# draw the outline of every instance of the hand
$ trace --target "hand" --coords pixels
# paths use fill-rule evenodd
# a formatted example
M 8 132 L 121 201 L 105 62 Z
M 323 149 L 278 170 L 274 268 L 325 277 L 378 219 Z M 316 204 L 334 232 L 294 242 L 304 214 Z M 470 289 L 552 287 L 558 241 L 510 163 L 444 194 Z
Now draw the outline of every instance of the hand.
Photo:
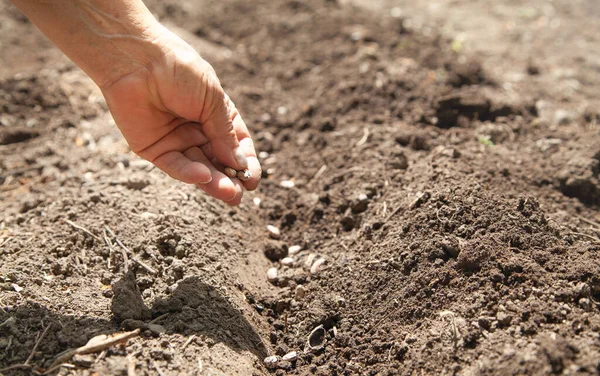
M 109 108 L 120 130 L 134 152 L 152 163 L 175 179 L 195 185 L 208 194 L 231 205 L 240 204 L 244 189 L 255 190 L 261 178 L 261 169 L 249 131 L 233 103 L 223 90 L 214 70 L 192 47 L 164 28 L 159 42 L 163 47 L 160 57 L 101 87 Z M 227 177 L 222 170 L 227 166 L 240 170 L 248 168 L 253 178 L 245 182 Z

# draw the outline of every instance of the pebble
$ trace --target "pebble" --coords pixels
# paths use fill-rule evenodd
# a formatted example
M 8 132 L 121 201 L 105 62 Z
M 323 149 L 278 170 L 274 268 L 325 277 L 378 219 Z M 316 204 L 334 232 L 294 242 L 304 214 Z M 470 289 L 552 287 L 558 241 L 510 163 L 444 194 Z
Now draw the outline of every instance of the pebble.
M 276 227 L 272 225 L 267 225 L 267 229 L 269 233 L 269 236 L 274 239 L 279 239 L 281 234 L 279 228 Z
M 161 325 L 155 324 L 148 324 L 147 328 L 155 335 L 157 335 L 157 336 L 163 333 L 166 333 L 166 328 Z
M 273 267 L 271 268 L 269 268 L 267 272 L 267 277 L 269 281 L 269 282 L 273 282 L 277 281 L 278 277 L 278 272 L 277 268 Z
M 301 250 L 301 246 L 297 245 L 293 245 L 289 247 L 288 252 L 291 255 L 293 255 L 297 253 Z
M 586 298 L 582 298 L 579 300 L 579 304 L 581 308 L 587 311 L 591 310 L 592 308 L 591 302 L 590 299 Z
M 289 180 L 285 180 L 280 182 L 281 187 L 286 188 L 293 188 L 295 185 L 294 181 Z
M 498 321 L 501 325 L 510 325 L 510 324 L 512 320 L 512 315 L 508 313 L 504 312 L 498 312 L 496 317 Z
M 294 259 L 290 257 L 286 257 L 281 260 L 281 264 L 285 266 L 289 266 L 293 265 L 294 261 Z
M 295 297 L 294 297 L 297 301 L 301 300 L 305 297 L 306 293 L 306 290 L 303 285 L 298 285 L 295 290 Z
M 357 200 L 353 203 L 351 208 L 353 213 L 357 214 L 366 211 L 368 207 L 369 201 L 367 195 L 363 193 L 359 195 Z
M 292 351 L 283 356 L 282 359 L 284 361 L 293 362 L 297 360 L 298 356 L 297 352 L 296 351 Z
M 320 258 L 313 263 L 310 269 L 310 273 L 313 274 L 314 274 L 318 273 L 321 267 L 325 262 L 325 259 L 321 258 Z
M 255 206 L 259 207 L 260 206 L 262 201 L 261 198 L 257 197 L 254 197 L 253 200 L 253 204 L 254 202 Z
M 279 361 L 280 360 L 278 356 L 269 356 L 264 359 L 264 363 L 267 368 L 269 369 L 273 369 L 277 368 Z

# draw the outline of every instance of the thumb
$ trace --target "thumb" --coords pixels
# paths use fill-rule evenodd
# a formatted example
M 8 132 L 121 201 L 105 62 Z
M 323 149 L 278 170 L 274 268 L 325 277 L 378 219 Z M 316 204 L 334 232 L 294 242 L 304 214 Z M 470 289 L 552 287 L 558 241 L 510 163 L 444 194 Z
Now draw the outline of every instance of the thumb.
M 212 108 L 207 109 L 208 116 L 202 122 L 202 129 L 209 141 L 214 155 L 221 164 L 240 170 L 244 170 L 248 168 L 248 163 L 247 158 L 240 145 L 236 128 L 234 124 L 241 121 L 241 117 L 236 107 L 229 97 L 218 84 L 218 87 L 213 89 L 214 95 L 210 104 Z

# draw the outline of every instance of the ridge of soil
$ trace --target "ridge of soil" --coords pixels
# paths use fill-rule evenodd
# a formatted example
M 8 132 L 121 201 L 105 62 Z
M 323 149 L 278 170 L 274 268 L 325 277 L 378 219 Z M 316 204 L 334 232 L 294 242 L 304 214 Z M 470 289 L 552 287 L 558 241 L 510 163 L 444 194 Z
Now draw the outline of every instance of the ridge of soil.
M 407 27 L 406 20 L 327 0 L 231 1 L 147 1 L 152 11 L 198 48 L 215 67 L 225 87 L 252 128 L 264 169 L 261 188 L 233 210 L 171 180 L 131 154 L 116 130 L 96 87 L 78 70 L 48 47 L 46 41 L 4 1 L 0 2 L 0 27 L 29 34 L 26 40 L 8 38 L 3 48 L 13 54 L 39 45 L 37 59 L 22 68 L 27 73 L 0 72 L 0 182 L 1 186 L 0 269 L 0 368 L 26 362 L 39 332 L 52 324 L 31 363 L 47 368 L 62 351 L 83 345 L 94 335 L 139 327 L 145 331 L 126 346 L 111 348 L 105 355 L 74 358 L 75 370 L 61 370 L 58 374 L 126 374 L 130 361 L 141 374 L 281 375 L 512 374 L 597 374 L 600 370 L 600 250 L 599 115 L 590 110 L 580 116 L 553 122 L 541 115 L 539 86 L 508 89 L 477 60 L 454 50 L 452 40 L 433 34 L 426 36 Z M 268 369 L 262 360 L 269 355 L 283 356 L 295 350 L 299 359 Z M 320 325 L 326 330 L 318 349 L 309 349 L 306 337 Z M 269 239 L 267 224 L 281 229 L 280 239 Z M 278 268 L 277 279 L 267 282 L 267 268 Z M 127 263 L 115 237 L 129 249 Z M 324 265 L 316 269 L 314 261 L 323 258 Z

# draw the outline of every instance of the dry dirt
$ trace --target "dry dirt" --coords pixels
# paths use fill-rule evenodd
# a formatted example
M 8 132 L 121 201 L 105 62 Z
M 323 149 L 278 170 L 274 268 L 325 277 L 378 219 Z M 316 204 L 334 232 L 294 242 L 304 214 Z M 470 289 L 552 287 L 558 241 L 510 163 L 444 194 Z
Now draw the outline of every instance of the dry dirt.
M 4 375 L 43 373 L 63 351 L 83 346 L 94 336 L 139 328 L 143 331 L 124 345 L 73 358 L 53 375 L 125 375 L 132 366 L 138 375 L 419 375 L 600 374 L 600 145 L 598 99 L 600 78 L 598 18 L 600 7 L 595 0 L 498 2 L 476 0 L 445 2 L 299 0 L 147 1 L 154 14 L 191 43 L 212 63 L 253 131 L 264 169 L 264 180 L 258 192 L 249 194 L 240 207 L 232 210 L 169 178 L 131 153 L 112 122 L 102 98 L 90 80 L 57 51 L 5 0 L 0 1 L 0 366 Z M 266 225 L 278 226 L 281 238 L 272 240 Z M 270 370 L 263 361 L 267 356 L 279 356 Z M 267 280 L 267 269 L 277 267 L 277 279 Z M 294 350 L 298 357 L 291 362 L 280 358 Z

